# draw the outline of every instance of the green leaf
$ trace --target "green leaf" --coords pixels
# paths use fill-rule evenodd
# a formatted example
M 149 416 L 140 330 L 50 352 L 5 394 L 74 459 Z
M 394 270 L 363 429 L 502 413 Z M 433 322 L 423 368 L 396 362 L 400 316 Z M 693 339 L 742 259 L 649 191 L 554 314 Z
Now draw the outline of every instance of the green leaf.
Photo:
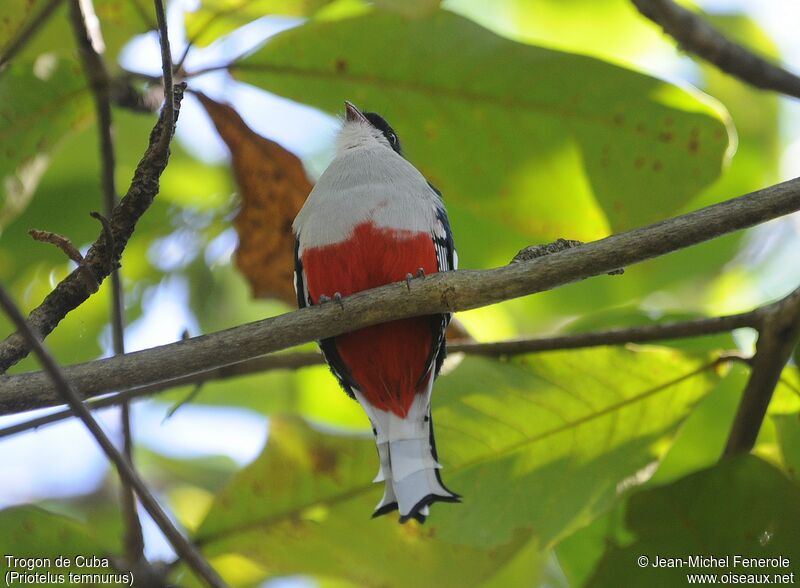
M 86 87 L 76 63 L 53 56 L 43 56 L 34 63 L 18 63 L 0 74 L 0 162 L 0 231 L 25 209 L 49 163 L 51 151 L 67 133 L 89 121 L 92 117 L 91 104 Z
M 714 465 L 722 455 L 725 447 L 741 396 L 749 376 L 749 368 L 736 363 L 715 388 L 701 401 L 682 426 L 672 446 L 649 484 L 658 485 L 673 481 L 694 472 Z
M 202 0 L 197 10 L 193 12 L 186 12 L 185 19 L 187 38 L 199 46 L 206 46 L 217 39 L 250 22 L 267 15 L 295 16 L 299 17 L 311 15 L 326 5 L 330 4 L 332 0 Z
M 792 414 L 783 414 L 773 415 L 771 418 L 775 424 L 778 440 L 782 455 L 785 468 L 788 474 L 796 481 L 800 482 L 800 412 Z
M 661 29 L 647 21 L 628 0 L 493 0 L 490 11 L 484 2 L 465 0 L 448 2 L 448 8 L 472 19 L 504 36 L 517 40 L 595 56 L 623 64 L 636 64 L 652 70 L 654 64 L 662 63 L 671 51 Z
M 26 583 L 38 585 L 75 584 L 82 583 L 68 581 L 68 574 L 113 574 L 117 572 L 109 565 L 104 565 L 101 561 L 109 555 L 107 546 L 93 537 L 87 526 L 74 519 L 52 513 L 34 506 L 20 506 L 6 509 L 0 512 L 0 551 L 3 555 L 0 565 L 0 574 L 9 582 L 6 572 L 13 571 L 32 573 L 51 574 L 51 580 L 30 581 Z M 6 556 L 17 558 L 42 558 L 38 563 L 30 566 L 10 565 Z M 59 567 L 55 562 L 59 556 L 67 557 L 71 563 Z M 88 558 L 90 565 L 82 565 L 80 561 L 76 563 L 76 556 Z M 58 573 L 66 576 L 64 581 L 52 580 Z M 18 578 L 14 585 L 23 583 Z M 91 560 L 95 555 L 99 561 Z
M 102 230 L 99 223 L 88 215 L 91 210 L 102 210 L 97 128 L 93 121 L 76 132 L 68 132 L 57 149 L 36 193 L 20 216 L 5 228 L 0 239 L 0 277 L 26 312 L 39 305 L 56 283 L 74 269 L 74 263 L 66 259 L 63 252 L 49 244 L 34 242 L 27 233 L 29 228 L 48 230 L 67 236 L 79 248 L 94 242 Z M 122 260 L 128 321 L 134 320 L 140 312 L 142 290 L 164 277 L 148 260 L 147 250 L 155 238 L 166 236 L 174 230 L 163 196 L 169 187 L 163 187 L 162 192 L 137 225 L 135 234 L 128 244 Z M 102 351 L 99 336 L 109 319 L 110 282 L 106 280 L 99 291 L 67 316 L 46 340 L 61 364 L 69 364 L 96 358 Z M 115 110 L 113 114 L 116 145 L 118 190 L 123 193 L 127 190 L 135 167 L 147 146 L 149 132 L 155 121 L 154 116 Z M 34 358 L 29 357 L 13 368 L 11 373 L 41 369 Z M 0 315 L 0 333 L 4 336 L 14 331 L 7 319 Z M 171 162 L 187 157 L 175 143 L 171 149 Z
M 508 262 L 509 253 L 537 239 L 545 240 L 566 235 L 585 240 L 660 219 L 681 207 L 719 175 L 729 143 L 730 122 L 723 108 L 703 95 L 592 58 L 514 43 L 498 36 L 465 19 L 443 11 L 428 18 L 409 21 L 395 15 L 378 13 L 334 22 L 311 22 L 271 38 L 262 49 L 231 67 L 236 78 L 336 114 L 347 97 L 366 109 L 379 109 L 399 132 L 410 158 L 433 183 L 443 190 L 457 235 L 481 234 L 481 238 L 458 243 L 466 265 Z
M 134 36 L 157 28 L 153 3 L 146 0 L 95 0 L 94 5 L 95 13 L 100 22 L 105 49 L 104 53 L 106 57 L 107 64 L 112 67 L 116 66 L 116 59 L 120 51 Z
M 373 0 L 374 5 L 382 10 L 394 12 L 408 18 L 418 18 L 429 15 L 436 11 L 441 3 L 441 0 Z
M 19 36 L 24 30 L 42 11 L 50 2 L 49 0 L 5 0 L 3 4 L 3 14 L 0 20 L 0 56 L 4 56 L 11 44 L 18 40 Z
M 358 438 L 323 435 L 292 421 L 272 420 L 270 438 L 264 453 L 217 497 L 196 538 L 212 558 L 234 554 L 268 567 L 272 575 L 299 573 L 341 577 L 359 583 L 405 585 L 416 575 L 415 585 L 478 583 L 492 579 L 507 564 L 512 575 L 515 569 L 540 569 L 541 551 L 565 534 L 585 524 L 613 504 L 619 493 L 647 479 L 683 417 L 718 379 L 702 363 L 670 350 L 597 349 L 543 354 L 508 363 L 467 357 L 454 372 L 439 379 L 433 403 L 439 453 L 446 484 L 466 497 L 463 505 L 436 505 L 426 526 L 399 525 L 389 517 L 367 520 L 382 490 L 370 482 L 378 466 L 373 442 L 368 435 Z M 345 533 L 353 540 L 340 542 Z
M 712 468 L 689 476 L 668 486 L 638 493 L 630 499 L 626 517 L 626 525 L 635 536 L 634 542 L 624 545 L 611 545 L 587 586 L 619 586 L 622 577 L 629 586 L 671 587 L 685 584 L 687 573 L 702 573 L 721 574 L 729 570 L 737 574 L 778 573 L 791 573 L 793 568 L 746 567 L 734 564 L 734 555 L 750 558 L 785 557 L 794 565 L 800 558 L 800 488 L 791 482 L 776 468 L 757 458 L 746 455 L 724 461 Z M 729 557 L 728 564 L 709 568 L 696 567 L 668 568 L 638 567 L 637 558 L 643 555 L 654 561 L 657 556 L 687 559 L 691 556 Z

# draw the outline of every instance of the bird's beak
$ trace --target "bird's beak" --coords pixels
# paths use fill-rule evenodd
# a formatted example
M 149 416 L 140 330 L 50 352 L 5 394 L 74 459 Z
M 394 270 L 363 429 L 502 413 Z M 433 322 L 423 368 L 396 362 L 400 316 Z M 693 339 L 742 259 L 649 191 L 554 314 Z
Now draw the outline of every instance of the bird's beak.
M 346 121 L 351 122 L 360 121 L 368 124 L 369 122 L 359 109 L 349 101 L 345 101 Z

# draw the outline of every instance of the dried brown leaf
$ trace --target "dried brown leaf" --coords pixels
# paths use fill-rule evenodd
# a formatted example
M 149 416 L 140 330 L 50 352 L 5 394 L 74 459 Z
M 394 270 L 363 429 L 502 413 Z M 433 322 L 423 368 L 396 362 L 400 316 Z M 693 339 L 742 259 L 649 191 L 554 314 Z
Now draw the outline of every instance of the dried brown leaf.
M 275 297 L 294 305 L 296 300 L 293 287 L 293 259 L 294 239 L 291 228 L 292 222 L 312 188 L 301 162 L 296 156 L 276 143 L 261 136 L 248 127 L 236 111 L 229 105 L 217 103 L 199 92 L 199 98 L 231 152 L 233 170 L 241 194 L 241 209 L 233 221 L 240 241 L 235 257 L 236 265 L 250 283 L 254 298 Z

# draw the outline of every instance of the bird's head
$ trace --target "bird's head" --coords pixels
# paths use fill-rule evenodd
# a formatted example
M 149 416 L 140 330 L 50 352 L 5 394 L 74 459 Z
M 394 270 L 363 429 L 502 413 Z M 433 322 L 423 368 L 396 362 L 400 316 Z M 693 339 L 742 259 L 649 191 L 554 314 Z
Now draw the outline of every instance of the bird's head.
M 345 119 L 337 143 L 337 152 L 340 153 L 349 149 L 364 147 L 384 147 L 390 149 L 402 156 L 401 146 L 396 133 L 383 117 L 373 112 L 362 112 L 354 105 L 346 100 L 345 105 Z

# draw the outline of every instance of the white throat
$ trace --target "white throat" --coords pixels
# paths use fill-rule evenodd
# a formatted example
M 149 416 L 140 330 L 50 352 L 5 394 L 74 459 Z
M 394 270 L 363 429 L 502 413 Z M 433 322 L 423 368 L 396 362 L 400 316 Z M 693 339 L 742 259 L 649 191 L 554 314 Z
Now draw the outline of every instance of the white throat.
M 370 124 L 359 120 L 353 121 L 345 120 L 336 140 L 336 157 L 351 149 L 366 148 L 376 148 L 383 147 L 391 150 L 389 143 L 381 131 Z

